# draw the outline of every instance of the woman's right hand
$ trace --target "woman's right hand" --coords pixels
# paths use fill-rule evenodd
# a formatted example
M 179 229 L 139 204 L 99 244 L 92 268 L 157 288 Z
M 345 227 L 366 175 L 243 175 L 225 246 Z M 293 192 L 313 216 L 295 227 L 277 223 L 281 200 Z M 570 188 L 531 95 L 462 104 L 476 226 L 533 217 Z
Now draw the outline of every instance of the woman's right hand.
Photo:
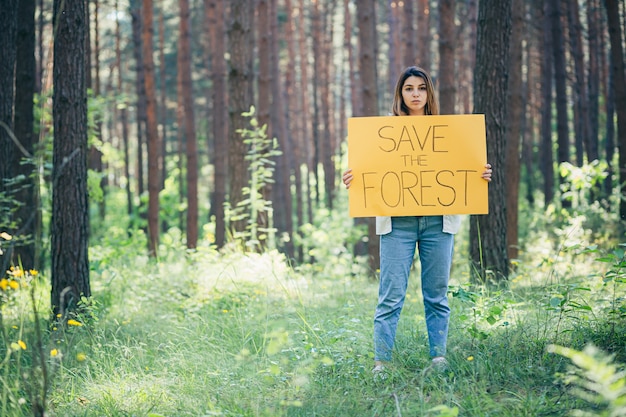
M 353 179 L 352 171 L 353 170 L 349 169 L 345 171 L 342 176 L 342 180 L 347 190 L 348 188 L 349 190 L 352 181 Z

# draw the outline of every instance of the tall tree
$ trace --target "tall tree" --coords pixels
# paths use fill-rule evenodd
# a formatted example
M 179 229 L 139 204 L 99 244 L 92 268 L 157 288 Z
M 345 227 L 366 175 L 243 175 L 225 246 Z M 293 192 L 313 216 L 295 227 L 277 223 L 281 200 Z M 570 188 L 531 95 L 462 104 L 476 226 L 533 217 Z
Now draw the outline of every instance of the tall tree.
M 143 62 L 142 30 L 143 24 L 141 0 L 130 0 L 130 8 L 133 45 L 133 54 L 135 62 L 135 70 L 136 74 L 135 81 L 135 87 L 137 98 L 136 115 L 137 137 L 137 160 L 135 174 L 137 185 L 137 195 L 142 196 L 145 190 L 144 169 L 144 147 L 147 118 L 146 111 L 145 69 Z
M 127 180 L 127 186 L 125 187 L 127 210 L 128 217 L 132 216 L 133 208 L 132 188 L 130 186 L 130 148 L 128 126 L 128 113 L 126 99 L 123 98 L 121 103 L 118 105 L 119 111 L 122 145 L 123 149 L 124 171 L 124 175 Z M 116 11 L 115 38 L 115 52 L 117 73 L 116 82 L 117 93 L 121 96 L 125 97 L 123 85 L 122 68 L 121 39 L 120 20 L 119 5 L 118 0 L 115 0 L 114 6 Z
M 101 87 L 100 66 L 100 4 L 99 0 L 94 0 L 94 25 L 93 66 L 91 62 L 92 50 L 90 38 L 91 31 L 89 25 L 90 21 L 87 18 L 87 40 L 86 44 L 87 52 L 87 88 L 92 89 L 94 97 L 100 97 L 102 91 Z M 104 194 L 106 190 L 106 175 L 103 174 L 104 169 L 103 156 L 101 149 L 96 143 L 92 143 L 89 150 L 88 167 L 100 176 L 100 180 L 99 185 Z M 97 141 L 102 141 L 102 125 L 103 123 L 101 115 L 96 112 L 94 119 L 95 124 L 93 133 Z M 104 220 L 106 209 L 106 198 L 102 198 L 98 203 L 98 213 L 101 220 Z M 89 15 L 89 6 L 90 0 L 87 0 L 87 12 Z M 91 71 L 93 67 L 93 76 Z
M 179 66 L 178 70 L 181 76 L 182 98 L 178 103 L 184 107 L 184 127 L 186 146 L 186 157 L 187 207 L 186 226 L 187 248 L 196 249 L 198 237 L 198 177 L 197 144 L 195 125 L 191 60 L 191 37 L 189 0 L 179 0 L 180 13 L 179 58 Z
M 554 58 L 553 64 L 554 68 L 555 92 L 555 101 L 557 113 L 557 161 L 559 164 L 565 162 L 570 162 L 569 136 L 567 98 L 567 91 L 566 86 L 567 78 L 564 45 L 563 25 L 561 19 L 560 4 L 560 0 L 550 0 L 548 3 L 549 10 L 548 15 L 551 20 L 552 44 L 552 51 Z M 562 199 L 562 207 L 570 207 L 572 202 L 567 199 Z M 564 182 L 564 178 L 559 174 L 560 185 Z
M 360 100 L 362 104 L 360 116 L 378 116 L 377 74 L 377 70 L 376 59 L 377 55 L 376 18 L 375 8 L 376 2 L 373 0 L 361 1 L 357 10 L 359 57 L 359 70 L 361 78 L 361 93 Z M 379 253 L 380 242 L 376 232 L 374 219 L 367 219 L 368 231 L 368 237 L 367 250 L 370 266 L 373 272 L 377 270 L 380 262 Z
M 293 153 L 292 144 L 288 137 L 284 93 L 285 86 L 282 82 L 284 78 L 280 69 L 280 52 L 279 45 L 283 40 L 280 35 L 283 31 L 278 28 L 279 20 L 277 0 L 270 0 L 270 10 L 271 54 L 272 58 L 271 69 L 273 76 L 271 81 L 272 91 L 272 106 L 275 110 L 272 114 L 272 123 L 282 154 L 277 156 L 275 176 L 275 184 L 273 192 L 273 204 L 275 216 L 275 224 L 278 231 L 292 237 L 293 231 L 291 184 L 291 168 L 289 161 Z M 293 240 L 289 238 L 284 243 L 284 250 L 289 258 L 293 258 L 294 254 Z
M 75 309 L 82 296 L 89 297 L 91 293 L 89 275 L 88 246 L 89 220 L 87 182 L 87 160 L 88 154 L 86 73 L 85 56 L 86 20 L 87 15 L 84 1 L 74 1 L 54 0 L 53 10 L 54 34 L 54 58 L 53 81 L 54 85 L 53 106 L 54 129 L 52 185 L 51 254 L 51 274 L 52 278 L 51 301 L 53 313 L 64 315 L 70 310 Z
M 418 0 L 417 15 L 417 34 L 418 38 L 417 61 L 417 65 L 424 67 L 428 67 L 432 65 L 431 58 L 431 50 L 430 43 L 431 39 L 430 30 L 430 9 L 429 0 Z
M 291 18 L 286 19 L 285 34 L 287 45 L 288 61 L 287 70 L 285 78 L 285 87 L 287 103 L 287 107 L 290 111 L 286 113 L 288 130 L 291 134 L 292 140 L 292 157 L 288 158 L 290 163 L 290 169 L 293 173 L 294 177 L 295 200 L 295 216 L 296 224 L 293 228 L 293 233 L 299 236 L 301 226 L 304 225 L 303 182 L 301 166 L 303 158 L 302 146 L 304 138 L 301 127 L 302 118 L 299 117 L 301 102 L 296 91 L 300 90 L 296 82 L 297 55 L 296 48 L 297 16 L 299 10 L 293 5 L 292 0 L 285 0 L 286 15 Z M 302 262 L 304 258 L 304 250 L 302 245 L 298 245 L 296 256 L 298 262 Z M 300 242 L 302 240 L 294 237 L 294 241 Z
M 552 22 L 551 16 L 549 12 L 550 6 L 550 0 L 544 4 L 542 9 L 543 13 L 541 21 L 542 25 L 542 32 L 543 46 L 541 68 L 541 126 L 540 163 L 543 180 L 544 201 L 546 206 L 551 203 L 554 197 L 554 171 L 552 141 L 552 118 L 553 64 L 552 43 L 552 32 L 551 28 Z
M 19 159 L 19 151 L 11 136 L 13 132 L 14 79 L 15 74 L 17 17 L 18 5 L 18 0 L 8 0 L 0 3 L 0 45 L 4 45 L 0 49 L 0 162 L 0 193 L 7 193 L 9 189 L 7 181 L 17 175 L 14 169 L 15 161 Z M 4 217 L 9 213 L 1 213 Z M 0 266 L 7 267 L 6 263 Z
M 219 249 L 225 244 L 225 228 L 224 205 L 226 197 L 226 184 L 228 153 L 228 137 L 227 130 L 228 126 L 226 74 L 225 48 L 226 44 L 225 35 L 225 23 L 224 2 L 217 0 L 205 0 L 206 19 L 209 24 L 209 37 L 211 53 L 211 70 L 213 118 L 212 123 L 212 135 L 206 135 L 213 138 L 214 150 L 213 160 L 214 170 L 213 198 L 211 200 L 211 209 L 215 216 L 215 243 Z
M 520 147 L 522 131 L 522 121 L 525 117 L 523 91 L 522 69 L 523 41 L 525 9 L 523 0 L 512 0 L 512 27 L 511 31 L 508 91 L 508 107 L 505 157 L 506 175 L 507 248 L 509 259 L 516 259 L 518 255 L 518 216 L 520 173 Z
M 474 113 L 481 113 L 485 114 L 487 141 L 487 160 L 494 166 L 496 173 L 489 187 L 489 215 L 478 216 L 473 214 L 470 218 L 470 254 L 473 265 L 474 278 L 499 281 L 508 279 L 509 263 L 507 252 L 506 181 L 506 143 L 505 128 L 507 117 L 507 90 L 509 62 L 509 45 L 511 29 L 511 1 L 491 0 L 481 0 L 479 4 L 476 62 L 474 81 Z M 492 271 L 493 276 L 487 276 L 487 271 Z
M 37 187 L 35 171 L 35 166 L 32 160 L 22 160 L 23 156 L 33 155 L 35 147 L 33 100 L 35 91 L 36 66 L 35 61 L 35 0 L 20 0 L 19 2 L 16 46 L 17 44 L 15 79 L 15 111 L 14 126 L 15 136 L 20 142 L 27 154 L 18 153 L 17 162 L 22 161 L 16 165 L 16 175 L 20 175 L 23 179 L 24 183 L 17 192 L 16 199 L 21 203 L 17 213 L 20 230 L 20 235 L 25 237 L 25 241 L 15 247 L 14 257 L 24 269 L 39 269 L 39 263 L 36 257 L 36 242 L 40 241 L 36 233 L 36 228 L 38 208 Z
M 613 79 L 614 94 L 614 100 L 617 116 L 617 123 L 619 158 L 619 173 L 620 195 L 621 195 L 619 212 L 621 220 L 626 220 L 626 176 L 626 78 L 624 64 L 623 39 L 622 35 L 618 0 L 604 0 L 606 10 L 610 44 L 611 46 L 611 63 Z
M 246 128 L 246 121 L 242 113 L 247 112 L 253 101 L 252 87 L 253 83 L 252 48 L 252 36 L 251 32 L 254 9 L 247 0 L 233 0 L 230 4 L 230 16 L 228 32 L 230 59 L 230 67 L 228 77 L 229 99 L 229 151 L 228 160 L 230 177 L 229 178 L 229 201 L 232 208 L 243 200 L 243 189 L 247 183 L 248 163 L 245 158 L 246 148 L 241 137 L 239 130 Z M 230 225 L 234 231 L 242 231 L 246 228 L 244 222 L 236 221 Z
M 455 63 L 455 46 L 457 39 L 455 27 L 455 0 L 440 0 L 439 3 L 439 65 L 438 69 L 439 81 L 439 90 L 440 110 L 441 114 L 455 114 L 456 90 Z
M 588 86 L 585 76 L 584 53 L 582 39 L 582 29 L 580 17 L 578 1 L 567 2 L 567 11 L 571 56 L 574 62 L 573 70 L 575 76 L 572 90 L 574 105 L 574 113 L 573 118 L 575 135 L 576 151 L 576 162 L 578 166 L 583 166 L 585 149 L 589 158 L 589 162 L 598 159 L 597 148 L 590 143 L 589 127 L 589 101 L 587 92 Z
M 156 111 L 156 95 L 153 52 L 153 7 L 152 0 L 143 0 L 142 7 L 142 47 L 146 105 L 146 125 L 148 160 L 148 248 L 151 256 L 156 256 L 159 239 L 159 204 L 160 176 L 159 163 L 160 149 Z
M 599 96 L 600 90 L 599 55 L 604 52 L 600 47 L 599 5 L 597 0 L 588 0 L 586 10 L 588 34 L 587 38 L 589 51 L 588 60 L 587 85 L 588 95 L 588 131 L 586 151 L 588 161 L 599 158 L 599 148 L 598 144 L 599 128 Z
M 405 42 L 403 50 L 404 54 L 401 67 L 411 66 L 417 64 L 417 33 L 415 23 L 416 23 L 415 4 L 415 0 L 404 0 L 404 13 L 402 14 L 404 31 L 403 31 Z M 399 72 L 402 68 L 398 68 Z

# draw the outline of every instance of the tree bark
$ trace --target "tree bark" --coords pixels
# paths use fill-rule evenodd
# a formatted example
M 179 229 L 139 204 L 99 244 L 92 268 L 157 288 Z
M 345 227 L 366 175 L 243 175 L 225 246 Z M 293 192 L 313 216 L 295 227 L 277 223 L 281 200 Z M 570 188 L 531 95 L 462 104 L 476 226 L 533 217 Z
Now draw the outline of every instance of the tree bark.
M 214 173 L 213 196 L 211 202 L 212 210 L 215 216 L 215 243 L 218 248 L 224 247 L 225 239 L 225 228 L 224 205 L 226 197 L 227 166 L 228 156 L 228 126 L 226 77 L 225 46 L 225 23 L 224 2 L 217 0 L 205 0 L 205 4 L 209 29 L 209 35 L 211 54 L 211 71 L 213 115 L 212 131 L 214 155 Z
M 0 193 L 9 191 L 8 186 L 4 183 L 16 175 L 14 168 L 15 162 L 19 157 L 19 150 L 10 135 L 13 131 L 14 114 L 13 110 L 15 89 L 14 87 L 16 48 L 18 0 L 8 0 L 2 2 L 0 8 L 0 44 L 3 48 L 0 48 L 0 123 L 4 124 L 0 126 L 0 157 L 3 162 L 0 166 Z
M 518 218 L 520 171 L 520 147 L 522 131 L 522 121 L 525 116 L 523 93 L 522 66 L 522 45 L 524 29 L 524 19 L 525 9 L 523 0 L 512 0 L 512 19 L 510 49 L 510 61 L 508 87 L 508 111 L 506 137 L 506 176 L 507 249 L 509 259 L 516 259 L 518 255 Z
M 182 104 L 184 111 L 184 126 L 186 149 L 186 158 L 187 206 L 186 225 L 187 249 L 193 249 L 197 248 L 198 234 L 198 177 L 197 144 L 195 125 L 191 60 L 191 38 L 190 19 L 189 0 L 179 0 L 180 16 L 179 53 L 180 57 L 178 69 L 181 75 L 182 87 Z
M 541 136 L 540 163 L 543 180 L 544 204 L 546 207 L 554 200 L 554 171 L 552 141 L 552 116 L 553 64 L 552 43 L 551 17 L 548 12 L 550 8 L 550 3 L 549 1 L 544 4 L 542 23 L 543 25 L 543 44 L 544 48 L 542 52 L 541 85 L 542 98 L 541 103 Z
M 563 29 L 559 4 L 561 0 L 548 0 L 549 11 L 548 16 L 551 20 L 552 46 L 555 86 L 555 101 L 557 112 L 557 163 L 570 162 L 569 137 L 569 132 L 567 110 L 567 94 L 566 87 L 567 75 L 565 58 Z M 571 207 L 571 200 L 562 197 L 561 203 L 563 207 Z M 564 179 L 559 173 L 559 184 L 564 184 Z
M 362 113 L 358 116 L 378 116 L 377 73 L 376 61 L 377 55 L 376 19 L 375 8 L 376 2 L 373 0 L 361 1 L 357 10 L 359 53 L 359 69 L 361 77 L 361 93 L 360 98 L 362 105 Z M 372 271 L 378 270 L 380 262 L 379 252 L 380 242 L 379 238 L 376 234 L 375 222 L 373 218 L 367 219 L 368 231 L 367 251 L 370 267 Z M 362 222 L 355 221 L 358 225 Z
M 576 151 L 576 160 L 577 166 L 582 166 L 584 162 L 585 149 L 589 158 L 588 162 L 598 159 L 597 148 L 593 149 L 593 146 L 590 141 L 589 128 L 589 100 L 587 92 L 588 85 L 585 79 L 585 69 L 584 54 L 582 40 L 582 30 L 579 12 L 578 1 L 567 2 L 568 8 L 569 39 L 570 43 L 571 56 L 574 62 L 574 73 L 575 77 L 572 90 L 574 97 L 574 113 L 573 118 L 575 135 Z
M 272 106 L 273 110 L 272 123 L 282 154 L 277 156 L 273 204 L 274 208 L 274 224 L 280 234 L 284 233 L 291 237 L 284 242 L 284 251 L 290 259 L 294 257 L 293 234 L 292 200 L 291 189 L 291 171 L 289 161 L 293 153 L 292 146 L 287 130 L 286 116 L 287 112 L 284 101 L 284 86 L 281 82 L 284 78 L 280 69 L 280 54 L 279 43 L 283 41 L 279 34 L 284 32 L 278 28 L 279 17 L 278 13 L 277 0 L 270 0 L 270 10 L 271 54 L 272 58 L 271 69 L 273 76 L 271 80 L 272 90 Z
M 156 257 L 159 240 L 159 200 L 160 182 L 159 161 L 160 149 L 156 111 L 156 96 L 153 51 L 153 5 L 151 0 L 143 0 L 142 6 L 142 47 L 147 118 L 146 125 L 148 160 L 148 246 L 150 256 Z
M 440 115 L 455 114 L 456 92 L 455 61 L 455 50 L 454 46 L 456 42 L 455 17 L 455 0 L 439 0 L 439 65 L 438 69 L 439 81 L 438 80 L 439 88 Z
M 614 96 L 614 100 L 617 117 L 617 129 L 618 137 L 617 144 L 619 152 L 619 173 L 620 195 L 621 195 L 619 212 L 622 221 L 626 220 L 626 178 L 626 82 L 624 68 L 624 63 L 623 40 L 619 15 L 619 5 L 618 0 L 604 0 L 606 10 L 610 44 L 611 46 L 611 63 L 613 78 Z
M 54 0 L 53 17 L 55 31 L 54 38 L 54 59 L 53 80 L 54 84 L 53 107 L 54 126 L 51 237 L 51 273 L 52 279 L 51 304 L 54 315 L 60 314 L 65 318 L 68 311 L 75 309 L 82 297 L 91 297 L 89 274 L 88 246 L 89 220 L 87 184 L 87 159 L 88 153 L 86 72 L 85 57 L 86 17 L 85 2 L 81 1 L 69 2 L 61 0 Z
M 35 59 L 35 0 L 20 0 L 17 19 L 15 86 L 15 107 L 14 128 L 15 136 L 29 155 L 34 155 L 35 145 L 33 100 L 35 91 L 36 68 Z M 25 270 L 34 269 L 39 269 L 40 263 L 36 256 L 37 252 L 36 247 L 40 245 L 40 238 L 37 234 L 36 224 L 39 210 L 36 174 L 36 167 L 32 159 L 26 159 L 17 165 L 15 174 L 24 177 L 24 183 L 17 192 L 16 198 L 21 204 L 16 214 L 19 227 L 19 238 L 23 236 L 24 240 L 15 247 L 14 258 Z M 16 160 L 18 162 L 28 155 L 24 155 L 20 152 Z
M 511 29 L 511 1 L 481 0 L 478 18 L 476 65 L 474 80 L 474 113 L 485 113 L 487 141 L 487 159 L 494 167 L 496 172 L 489 187 L 489 215 L 478 216 L 473 214 L 470 218 L 470 254 L 473 266 L 472 271 L 474 280 L 500 282 L 508 278 L 509 268 L 509 261 L 507 253 L 506 179 L 508 169 L 505 164 L 506 158 L 506 143 L 505 128 L 507 117 L 507 90 L 509 62 L 509 45 Z
M 230 67 L 228 76 L 229 94 L 229 115 L 230 119 L 229 140 L 229 201 L 232 208 L 243 200 L 243 189 L 247 183 L 248 162 L 245 160 L 246 148 L 238 131 L 246 127 L 246 121 L 241 114 L 248 111 L 253 101 L 252 87 L 253 79 L 252 52 L 252 37 L 251 30 L 254 10 L 246 0 L 232 0 L 231 5 L 231 13 L 228 31 L 230 58 Z M 245 223 L 241 221 L 231 222 L 231 228 L 237 232 L 245 231 Z
M 417 19 L 417 33 L 418 39 L 417 58 L 417 66 L 428 67 L 432 66 L 431 57 L 431 49 L 430 44 L 431 40 L 430 29 L 430 11 L 429 0 L 418 0 Z

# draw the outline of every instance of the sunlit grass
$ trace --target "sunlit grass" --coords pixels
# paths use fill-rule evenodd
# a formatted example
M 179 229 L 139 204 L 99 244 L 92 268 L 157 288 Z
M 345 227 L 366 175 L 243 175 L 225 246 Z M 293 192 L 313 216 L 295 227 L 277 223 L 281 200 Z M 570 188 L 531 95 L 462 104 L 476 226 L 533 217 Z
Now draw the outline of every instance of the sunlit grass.
M 606 285 L 608 264 L 595 261 L 599 255 L 588 251 L 585 232 L 577 235 L 581 243 L 557 247 L 541 238 L 521 255 L 507 289 L 469 285 L 465 236 L 459 235 L 451 284 L 452 317 L 449 342 L 449 370 L 441 375 L 430 371 L 418 266 L 412 272 L 407 298 L 398 329 L 396 350 L 385 381 L 372 378 L 372 317 L 377 297 L 377 283 L 366 275 L 363 259 L 354 259 L 349 250 L 350 220 L 342 216 L 328 215 L 309 244 L 314 262 L 293 268 L 280 253 L 243 254 L 235 250 L 216 251 L 208 245 L 187 253 L 176 230 L 165 237 L 158 261 L 145 257 L 145 235 L 114 230 L 90 248 L 92 297 L 81 315 L 51 325 L 40 342 L 33 335 L 28 290 L 35 288 L 39 311 L 45 311 L 49 293 L 48 278 L 37 276 L 30 286 L 0 285 L 5 297 L 3 351 L 10 360 L 0 370 L 7 397 L 7 416 L 30 416 L 33 381 L 20 376 L 37 364 L 34 350 L 42 343 L 49 367 L 50 388 L 46 411 L 49 416 L 513 416 L 567 415 L 571 409 L 585 409 L 585 403 L 570 392 L 558 375 L 567 369 L 568 360 L 548 352 L 547 346 L 557 344 L 582 350 L 590 341 L 614 354 L 617 364 L 626 362 L 626 326 L 611 301 L 625 297 L 624 284 Z M 324 248 L 315 248 L 313 241 L 323 242 Z

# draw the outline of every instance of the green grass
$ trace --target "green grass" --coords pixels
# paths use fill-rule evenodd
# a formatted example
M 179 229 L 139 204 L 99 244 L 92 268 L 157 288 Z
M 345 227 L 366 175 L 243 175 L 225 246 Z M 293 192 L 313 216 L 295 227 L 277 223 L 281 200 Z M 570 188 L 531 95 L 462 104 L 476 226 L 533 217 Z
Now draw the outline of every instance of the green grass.
M 279 253 L 243 254 L 234 251 L 218 253 L 206 246 L 191 254 L 175 246 L 175 239 L 164 238 L 172 247 L 165 247 L 157 263 L 138 253 L 143 237 L 124 238 L 114 232 L 91 251 L 93 300 L 78 319 L 82 326 L 45 327 L 43 345 L 50 382 L 46 406 L 47 416 L 531 416 L 563 416 L 578 408 L 601 414 L 603 407 L 581 400 L 564 381 L 571 361 L 547 350 L 553 343 L 581 350 L 591 342 L 613 355 L 621 370 L 626 359 L 626 323 L 614 304 L 624 306 L 624 284 L 606 285 L 603 280 L 612 263 L 593 261 L 600 255 L 584 250 L 555 251 L 535 245 L 521 260 L 508 289 L 470 287 L 460 244 L 451 284 L 452 316 L 449 343 L 449 370 L 441 375 L 428 371 L 429 359 L 417 267 L 413 273 L 398 331 L 396 351 L 385 380 L 372 378 L 372 318 L 377 296 L 377 283 L 367 278 L 360 260 L 352 259 L 340 238 L 332 247 L 332 239 L 316 236 L 326 247 L 316 249 L 317 262 L 293 270 Z M 23 288 L 4 301 L 2 357 L 9 357 L 0 366 L 6 416 L 32 416 L 33 395 L 41 381 L 28 290 Z M 46 279 L 35 279 L 29 288 L 35 288 L 39 299 L 47 299 Z M 26 349 L 9 349 L 18 340 L 26 341 Z

